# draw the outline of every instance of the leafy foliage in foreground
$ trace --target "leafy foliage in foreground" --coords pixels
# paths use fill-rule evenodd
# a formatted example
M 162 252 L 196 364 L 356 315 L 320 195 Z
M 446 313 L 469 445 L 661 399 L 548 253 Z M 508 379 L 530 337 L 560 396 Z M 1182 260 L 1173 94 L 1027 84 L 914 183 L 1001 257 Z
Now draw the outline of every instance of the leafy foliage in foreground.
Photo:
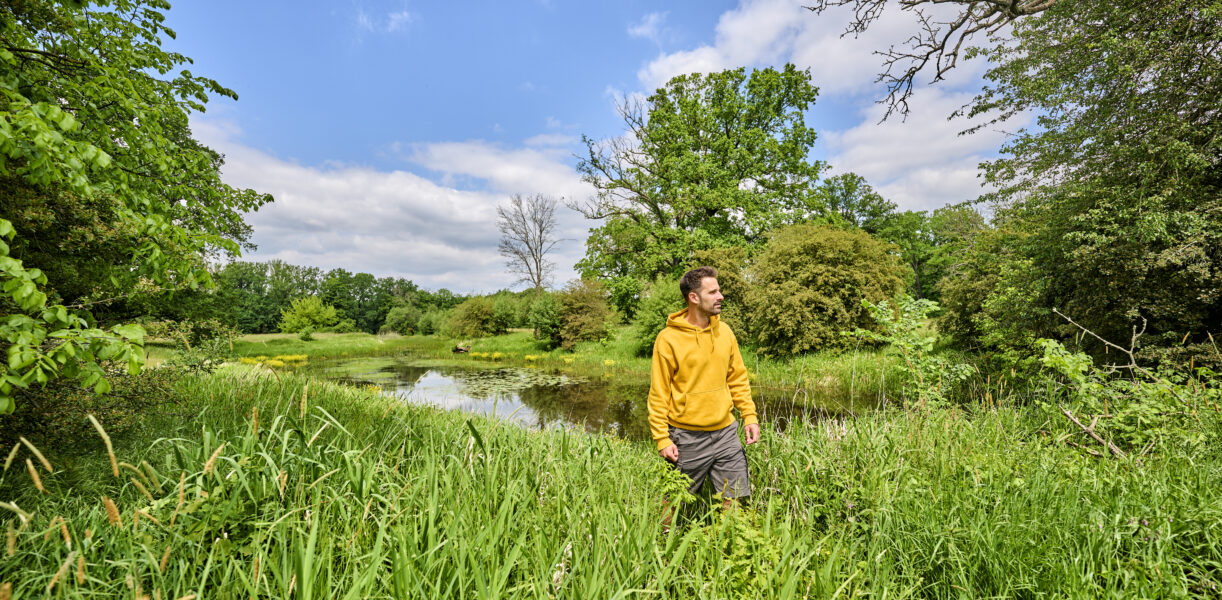
M 164 23 L 165 2 L 133 0 L 83 7 L 78 3 L 15 2 L 0 6 L 0 190 L 4 190 L 0 224 L 0 313 L 9 316 L 0 327 L 0 347 L 9 359 L 0 368 L 0 414 L 13 411 L 14 390 L 67 376 L 104 393 L 108 387 L 101 361 L 124 361 L 132 373 L 140 368 L 142 331 L 134 326 L 102 327 L 89 308 L 118 297 L 159 288 L 187 288 L 210 282 L 202 255 L 219 250 L 235 253 L 250 231 L 240 216 L 271 198 L 224 184 L 220 178 L 221 157 L 190 138 L 188 112 L 201 111 L 211 94 L 237 98 L 232 91 L 182 68 L 188 57 L 161 49 L 162 38 L 174 36 Z M 80 252 L 76 239 L 101 253 Z

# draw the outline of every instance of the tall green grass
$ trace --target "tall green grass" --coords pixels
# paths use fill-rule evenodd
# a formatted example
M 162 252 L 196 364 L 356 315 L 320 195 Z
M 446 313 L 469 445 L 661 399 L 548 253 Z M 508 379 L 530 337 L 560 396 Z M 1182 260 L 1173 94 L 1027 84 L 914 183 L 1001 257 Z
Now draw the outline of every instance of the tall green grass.
M 0 481 L 1 514 L 13 531 L 11 550 L 0 563 L 0 581 L 13 584 L 14 596 L 203 598 L 526 597 L 606 598 L 645 597 L 789 598 L 794 597 L 1215 597 L 1222 574 L 1222 460 L 1211 450 L 1100 461 L 1056 442 L 1064 427 L 1034 409 L 989 411 L 970 415 L 954 410 L 908 413 L 886 410 L 848 420 L 793 424 L 781 435 L 766 427 L 763 442 L 748 449 L 756 495 L 747 507 L 724 514 L 693 505 L 669 535 L 660 531 L 661 497 L 683 485 L 647 445 L 563 430 L 533 432 L 513 425 L 404 404 L 381 396 L 264 369 L 233 369 L 183 382 L 192 400 L 176 414 L 151 415 L 131 437 L 115 440 L 120 477 L 114 477 L 105 449 L 69 461 L 49 451 L 54 473 L 36 466 L 47 494 L 36 490 L 24 462 L 33 455 L 23 445 Z M 101 496 L 113 498 L 123 523 L 110 524 Z

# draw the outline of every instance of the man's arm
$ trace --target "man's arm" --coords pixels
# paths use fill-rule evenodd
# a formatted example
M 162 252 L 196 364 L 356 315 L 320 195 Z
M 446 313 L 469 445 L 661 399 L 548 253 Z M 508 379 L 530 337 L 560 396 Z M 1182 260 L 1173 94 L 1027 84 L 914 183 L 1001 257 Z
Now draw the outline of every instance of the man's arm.
M 759 434 L 758 418 L 755 405 L 752 399 L 749 378 L 736 338 L 731 334 L 732 347 L 727 376 L 727 383 L 734 406 L 738 409 L 744 423 L 746 434 L 746 444 L 753 444 L 758 440 Z
M 668 434 L 668 420 L 672 378 L 676 367 L 669 345 L 665 343 L 660 334 L 654 344 L 651 367 L 651 384 L 648 399 L 648 417 L 652 439 L 656 442 L 658 451 L 671 460 L 677 460 L 677 452 L 666 451 L 673 446 Z M 667 454 L 676 454 L 673 458 Z

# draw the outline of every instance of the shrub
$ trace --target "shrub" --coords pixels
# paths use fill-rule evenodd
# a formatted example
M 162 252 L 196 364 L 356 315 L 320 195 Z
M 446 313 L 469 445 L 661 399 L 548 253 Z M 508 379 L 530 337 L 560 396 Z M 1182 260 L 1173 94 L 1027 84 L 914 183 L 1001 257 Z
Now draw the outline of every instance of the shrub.
M 493 314 L 491 326 L 496 333 L 504 333 L 509 329 L 520 325 L 518 314 L 519 310 L 518 306 L 519 302 L 517 298 L 508 294 L 503 294 L 495 297 L 493 301 Z
M 495 317 L 495 305 L 488 297 L 473 297 L 461 303 L 452 310 L 445 325 L 445 335 L 458 338 L 481 337 L 503 333 L 504 329 L 499 327 Z
M 548 292 L 543 292 L 531 301 L 529 315 L 529 324 L 534 330 L 534 337 L 539 340 L 544 340 L 549 348 L 554 348 L 561 344 L 560 300 L 556 294 Z
M 578 280 L 571 283 L 559 295 L 559 344 L 561 348 L 571 351 L 578 342 L 606 340 L 610 335 L 613 314 L 607 301 L 606 286 L 595 280 Z
M 404 335 L 410 335 L 418 331 L 420 322 L 422 315 L 420 309 L 412 305 L 396 306 L 390 310 L 384 320 L 381 331 L 390 331 Z
M 418 330 L 421 335 L 432 335 L 437 333 L 441 330 L 448 319 L 448 315 L 445 310 L 434 308 L 422 314 L 418 322 Z
M 348 318 L 344 318 L 339 320 L 336 324 L 330 327 L 326 328 L 326 331 L 334 333 L 352 333 L 358 331 L 356 323 L 353 319 Z
M 879 332 L 860 330 L 845 333 L 858 338 L 888 344 L 888 350 L 899 356 L 906 369 L 905 386 L 917 400 L 920 407 L 944 405 L 952 394 L 954 388 L 974 372 L 974 368 L 968 364 L 956 362 L 934 353 L 934 346 L 937 336 L 926 329 L 925 325 L 931 314 L 940 308 L 936 302 L 926 299 L 913 299 L 905 294 L 899 300 L 894 310 L 886 299 L 876 304 L 863 300 L 864 305 L 880 328 Z
M 875 303 L 893 297 L 903 289 L 902 267 L 890 244 L 875 239 L 863 231 L 847 231 L 828 226 L 797 225 L 776 230 L 751 268 L 745 308 L 751 334 L 763 352 L 770 355 L 794 355 L 813 350 L 848 346 L 852 341 L 840 331 L 860 329 L 877 331 L 878 327 L 862 303 L 863 299 Z
M 647 286 L 640 280 L 634 277 L 626 275 L 610 279 L 607 283 L 610 302 L 626 320 L 634 319 L 643 299 L 643 294 Z
M 314 331 L 314 327 L 307 326 L 298 331 L 298 336 L 301 341 L 313 341 L 314 339 L 313 335 Z
M 638 356 L 650 356 L 657 335 L 665 328 L 668 315 L 684 308 L 685 304 L 680 297 L 678 280 L 659 275 L 644 291 L 632 322 L 631 333 Z
M 296 333 L 309 326 L 315 331 L 333 326 L 339 320 L 335 307 L 326 304 L 316 296 L 305 296 L 293 300 L 288 308 L 284 309 L 281 314 L 280 329 L 282 333 Z

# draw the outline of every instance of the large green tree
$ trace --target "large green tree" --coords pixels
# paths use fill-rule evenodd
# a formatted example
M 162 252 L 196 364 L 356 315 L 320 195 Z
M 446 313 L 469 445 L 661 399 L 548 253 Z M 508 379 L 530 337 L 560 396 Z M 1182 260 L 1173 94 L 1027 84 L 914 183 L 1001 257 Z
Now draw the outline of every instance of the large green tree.
M 95 313 L 114 298 L 135 292 L 194 286 L 210 280 L 203 256 L 218 249 L 234 253 L 249 234 L 240 217 L 271 198 L 223 184 L 219 174 L 220 157 L 190 138 L 188 113 L 201 110 L 211 94 L 237 98 L 235 93 L 184 68 L 188 57 L 162 49 L 162 39 L 174 35 L 163 23 L 168 4 L 161 0 L 112 0 L 94 4 L 17 1 L 0 4 L 0 189 L 4 190 L 0 218 L 0 343 L 8 359 L 0 368 L 0 412 L 12 411 L 16 391 L 66 375 L 104 392 L 108 389 L 101 361 L 121 361 L 132 371 L 140 368 L 142 331 L 138 327 L 99 321 Z
M 1069 335 L 1075 331 L 1047 310 L 1057 308 L 1107 338 L 1126 341 L 1136 320 L 1148 319 L 1147 342 L 1178 346 L 1185 335 L 1201 344 L 1222 327 L 1222 50 L 1222 0 L 1127 1 L 1103 4 L 1060 2 L 1034 17 L 1015 23 L 1012 44 L 999 44 L 989 51 L 991 83 L 977 100 L 971 112 L 1004 118 L 1027 110 L 1039 114 L 1037 126 L 1020 132 L 1003 150 L 1003 157 L 986 165 L 986 178 L 1001 189 L 991 197 L 1000 219 L 1029 234 L 1016 249 L 1023 260 L 1003 277 L 998 290 L 1018 289 L 1013 308 L 1043 315 L 1031 324 L 1045 332 Z M 1202 358 L 1214 353 L 1202 347 Z
M 971 291 L 948 306 L 979 307 L 980 315 L 960 315 L 955 322 L 983 327 L 977 339 L 1004 347 L 1033 336 L 1067 337 L 1078 331 L 1051 312 L 1056 308 L 1104 337 L 1126 343 L 1135 325 L 1147 324 L 1144 344 L 1183 359 L 1218 360 L 1207 335 L 1222 329 L 1222 56 L 1222 0 L 1122 0 L 1100 4 L 1076 0 L 904 0 L 895 6 L 920 12 L 936 4 L 960 11 L 956 17 L 923 20 L 924 30 L 914 34 L 912 44 L 888 51 L 884 79 L 891 83 L 891 105 L 902 110 L 916 73 L 928 68 L 938 79 L 962 57 L 981 54 L 989 60 L 986 86 L 965 112 L 990 127 L 1019 115 L 1035 115 L 1034 125 L 1016 131 L 1003 148 L 1001 157 L 986 164 L 985 176 L 998 191 L 989 195 L 999 235 L 989 237 L 1005 260 L 989 269 L 996 281 L 989 297 L 982 299 L 977 285 L 947 285 L 948 290 Z M 850 4 L 858 10 L 850 28 L 863 31 L 887 4 L 889 0 L 816 0 L 814 9 Z M 996 259 L 974 252 L 981 265 L 963 264 L 958 276 L 968 278 Z M 970 50 L 975 38 L 984 48 Z
M 818 95 L 808 73 L 788 65 L 781 69 L 746 70 L 741 68 L 717 73 L 682 75 L 674 78 L 642 102 L 626 101 L 620 110 L 627 127 L 626 135 L 601 142 L 585 138 L 587 154 L 577 167 L 597 193 L 587 202 L 573 205 L 587 217 L 600 222 L 588 237 L 586 257 L 577 265 L 584 275 L 611 279 L 627 277 L 644 282 L 682 269 L 696 250 L 757 243 L 771 228 L 825 214 L 825 206 L 814 190 L 825 164 L 807 159 L 817 133 L 805 123 L 804 114 Z

